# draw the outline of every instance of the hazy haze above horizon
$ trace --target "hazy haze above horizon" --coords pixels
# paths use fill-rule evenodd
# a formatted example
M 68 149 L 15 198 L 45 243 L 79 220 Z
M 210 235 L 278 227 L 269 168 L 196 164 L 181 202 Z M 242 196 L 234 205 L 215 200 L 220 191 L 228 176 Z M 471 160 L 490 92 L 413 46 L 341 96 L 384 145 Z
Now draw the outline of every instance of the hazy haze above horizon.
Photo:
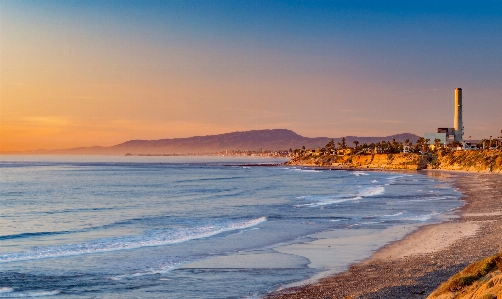
M 454 87 L 463 88 L 465 136 L 477 139 L 500 135 L 502 124 L 502 3 L 498 1 L 141 1 L 112 1 L 0 1 L 0 151 L 65 148 L 96 145 L 109 146 L 133 139 L 159 139 L 263 129 L 286 128 L 306 137 L 381 136 L 407 132 L 422 135 L 439 127 L 453 127 Z

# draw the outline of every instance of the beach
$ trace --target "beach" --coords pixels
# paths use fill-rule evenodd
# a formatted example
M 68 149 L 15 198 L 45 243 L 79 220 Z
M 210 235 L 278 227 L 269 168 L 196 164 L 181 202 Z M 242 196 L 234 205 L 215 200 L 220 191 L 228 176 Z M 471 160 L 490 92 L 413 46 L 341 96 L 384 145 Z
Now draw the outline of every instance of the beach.
M 233 298 L 261 298 L 273 291 L 331 276 L 347 270 L 349 265 L 359 263 L 387 244 L 400 240 L 423 225 L 441 222 L 446 217 L 458 217 L 451 212 L 464 204 L 458 199 L 462 194 L 453 186 L 450 178 L 428 176 L 416 171 L 338 171 L 287 166 L 263 167 L 250 165 L 263 163 L 262 158 L 200 157 L 30 157 L 6 157 L 0 166 L 2 177 L 2 233 L 0 237 L 0 287 L 3 291 L 0 297 L 38 296 L 42 294 L 60 294 L 66 298 L 203 298 L 210 299 Z M 281 160 L 266 160 L 279 164 Z
M 502 176 L 497 174 L 442 171 L 422 171 L 429 176 L 453 178 L 455 187 L 463 194 L 461 200 L 465 201 L 465 205 L 453 212 L 457 217 L 441 223 L 423 226 L 407 235 L 404 239 L 389 244 L 376 252 L 367 260 L 351 265 L 348 270 L 320 280 L 312 284 L 283 289 L 268 295 L 266 299 L 294 298 L 425 298 L 443 282 L 470 263 L 502 251 L 502 203 L 500 189 L 502 185 Z

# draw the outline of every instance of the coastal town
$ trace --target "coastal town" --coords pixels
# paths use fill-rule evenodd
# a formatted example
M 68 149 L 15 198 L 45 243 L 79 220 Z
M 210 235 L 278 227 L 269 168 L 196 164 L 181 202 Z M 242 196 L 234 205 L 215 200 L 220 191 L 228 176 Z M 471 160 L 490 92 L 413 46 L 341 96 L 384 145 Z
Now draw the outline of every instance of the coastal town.
M 36 297 L 97 299 L 502 299 L 502 1 L 266 0 L 170 0 L 152 1 L 110 0 L 0 1 L 0 299 Z

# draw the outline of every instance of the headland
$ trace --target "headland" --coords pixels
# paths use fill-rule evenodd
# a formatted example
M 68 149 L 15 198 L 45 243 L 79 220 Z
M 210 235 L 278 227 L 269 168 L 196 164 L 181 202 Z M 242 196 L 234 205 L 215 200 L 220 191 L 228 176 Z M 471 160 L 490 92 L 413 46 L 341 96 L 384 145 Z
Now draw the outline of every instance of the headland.
M 502 149 L 497 150 L 455 151 L 433 151 L 425 153 L 379 153 L 337 154 L 325 151 L 305 151 L 286 163 L 288 165 L 297 166 L 320 167 L 329 167 L 339 169 L 361 169 L 368 170 L 372 169 L 387 170 L 421 170 L 426 169 L 449 170 L 458 170 L 474 172 L 491 172 L 498 173 L 502 172 Z

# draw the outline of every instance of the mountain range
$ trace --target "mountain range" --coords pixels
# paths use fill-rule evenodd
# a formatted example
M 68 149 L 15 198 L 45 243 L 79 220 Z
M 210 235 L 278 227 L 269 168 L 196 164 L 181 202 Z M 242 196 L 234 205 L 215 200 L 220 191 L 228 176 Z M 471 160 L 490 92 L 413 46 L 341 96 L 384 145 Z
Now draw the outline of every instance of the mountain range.
M 108 147 L 97 146 L 54 150 L 41 150 L 22 152 L 25 154 L 57 154 L 80 155 L 124 155 L 128 153 L 135 155 L 147 155 L 180 154 L 197 153 L 201 154 L 219 152 L 227 150 L 248 150 L 252 151 L 267 150 L 283 150 L 300 148 L 304 146 L 308 148 L 324 147 L 332 138 L 336 142 L 340 142 L 342 138 L 337 138 L 321 137 L 311 138 L 302 136 L 288 129 L 270 129 L 268 130 L 257 130 L 227 133 L 223 134 L 202 136 L 197 136 L 185 138 L 162 139 L 156 140 L 131 140 L 123 143 Z M 403 133 L 382 137 L 368 137 L 346 136 L 346 143 L 351 147 L 353 141 L 357 140 L 361 144 L 366 143 L 368 144 L 383 141 L 390 141 L 394 139 L 399 142 L 403 142 L 407 139 L 415 143 L 419 136 L 409 133 Z

